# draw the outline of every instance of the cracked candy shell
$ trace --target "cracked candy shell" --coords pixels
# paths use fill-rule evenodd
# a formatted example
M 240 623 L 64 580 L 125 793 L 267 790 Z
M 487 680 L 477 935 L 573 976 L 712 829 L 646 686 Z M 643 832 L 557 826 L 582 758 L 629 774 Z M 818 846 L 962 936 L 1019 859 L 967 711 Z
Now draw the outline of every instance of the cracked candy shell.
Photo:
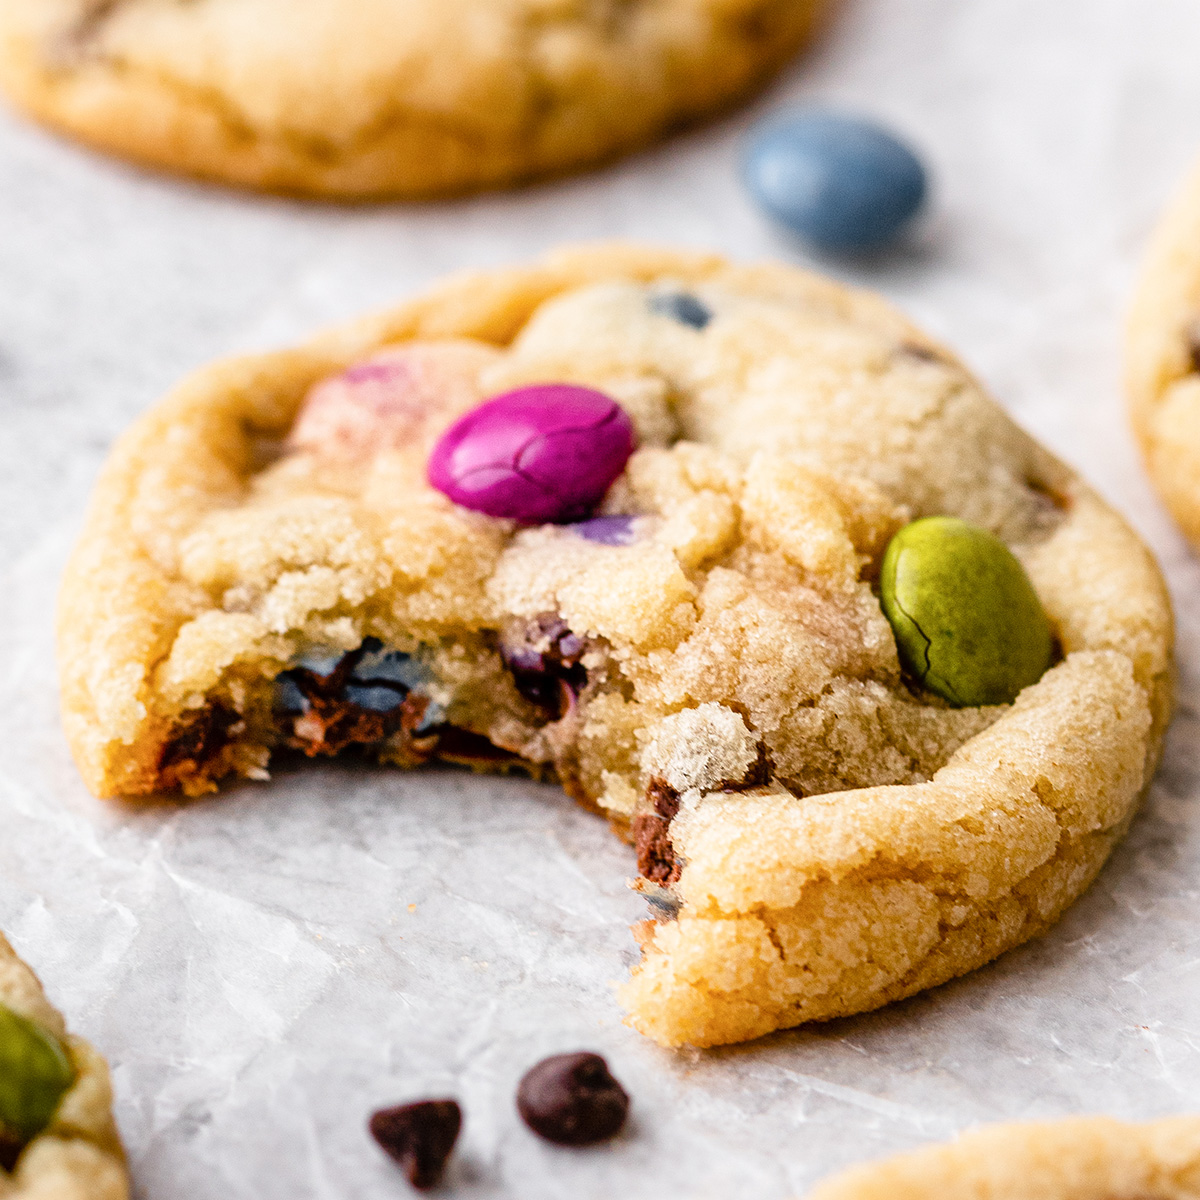
M 982 528 L 953 517 L 937 516 L 914 521 L 895 534 L 884 555 L 880 584 L 882 608 L 892 628 L 904 668 L 925 687 L 959 708 L 1012 702 L 1023 688 L 1037 681 L 1052 662 L 1053 642 L 1049 621 L 1022 565 L 999 538 Z
M 538 384 L 498 395 L 462 417 L 441 437 L 428 462 L 429 483 L 461 506 L 496 517 L 510 518 L 526 524 L 573 521 L 588 516 L 623 469 L 634 447 L 633 423 L 615 400 L 593 389 L 567 384 Z

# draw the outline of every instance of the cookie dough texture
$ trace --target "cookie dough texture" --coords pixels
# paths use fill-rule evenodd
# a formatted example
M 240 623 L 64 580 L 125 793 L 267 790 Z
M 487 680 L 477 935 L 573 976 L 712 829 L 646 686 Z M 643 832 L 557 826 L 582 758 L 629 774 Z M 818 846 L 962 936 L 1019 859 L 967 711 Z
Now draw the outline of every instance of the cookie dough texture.
M 1192 544 L 1200 548 L 1200 168 L 1196 169 L 1168 210 L 1153 237 L 1132 306 L 1127 329 L 1127 387 L 1133 423 L 1149 473 L 1162 498 Z
M 62 1017 L 49 1003 L 35 975 L 17 956 L 5 938 L 0 934 L 0 1002 L 62 1039 L 77 1071 L 77 1081 L 65 1095 L 50 1126 L 25 1147 L 11 1175 L 0 1169 L 0 1200 L 127 1200 L 129 1193 L 124 1154 L 111 1113 L 112 1095 L 107 1064 L 87 1042 L 68 1034 Z
M 972 1130 L 950 1144 L 931 1146 L 877 1163 L 855 1167 L 815 1187 L 806 1200 L 1173 1200 L 1200 1199 L 1200 1116 L 1183 1116 L 1137 1125 L 1103 1117 L 1083 1117 L 1046 1122 L 999 1125 Z
M 827 0 L 5 0 L 0 7 L 0 85 L 32 115 L 102 149 L 190 174 L 258 188 L 346 198 L 423 197 L 500 186 L 597 163 L 725 107 L 762 82 L 804 44 Z
M 789 267 L 736 267 L 712 256 L 612 245 L 563 251 L 533 267 L 460 277 L 391 312 L 327 334 L 301 349 L 226 362 L 192 376 L 121 438 L 103 472 L 60 596 L 59 651 L 65 728 L 86 782 L 101 795 L 143 794 L 169 784 L 202 793 L 228 772 L 262 778 L 273 748 L 270 681 L 315 645 L 352 650 L 368 635 L 424 658 L 446 720 L 552 773 L 662 866 L 640 882 L 665 917 L 638 927 L 644 960 L 620 993 L 635 1026 L 664 1045 L 714 1045 L 876 1007 L 963 974 L 1047 928 L 1088 885 L 1126 828 L 1154 769 L 1170 707 L 1172 621 L 1164 584 L 1150 555 L 1118 515 L 1002 414 L 960 364 L 879 299 Z M 958 710 L 906 683 L 874 588 L 886 542 L 910 516 L 956 514 L 995 530 L 1022 560 L 1055 628 L 1059 662 L 1010 706 Z M 553 525 L 523 530 L 455 507 L 423 482 L 428 449 L 455 417 L 489 394 L 537 380 L 580 382 L 618 397 L 637 425 L 640 444 L 603 508 L 636 516 L 634 544 L 602 547 Z M 512 623 L 531 622 L 547 647 L 547 612 L 579 636 L 588 684 L 555 720 L 518 695 L 495 645 Z M 372 435 L 336 407 L 348 365 L 405 361 L 410 390 L 402 436 Z M 713 314 L 702 331 L 656 314 L 655 296 L 685 289 Z M 411 744 L 380 756 L 411 763 Z

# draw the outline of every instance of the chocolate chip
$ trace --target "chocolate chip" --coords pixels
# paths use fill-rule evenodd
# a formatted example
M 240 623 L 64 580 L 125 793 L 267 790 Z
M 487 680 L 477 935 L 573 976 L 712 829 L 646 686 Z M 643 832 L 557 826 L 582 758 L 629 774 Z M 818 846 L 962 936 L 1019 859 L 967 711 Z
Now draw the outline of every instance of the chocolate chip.
M 681 875 L 682 867 L 675 855 L 669 832 L 670 823 L 678 811 L 680 798 L 678 792 L 663 780 L 655 778 L 647 786 L 647 798 L 654 811 L 635 815 L 632 824 L 639 874 L 650 881 L 666 885 L 676 882 Z
M 370 1118 L 369 1129 L 376 1141 L 400 1167 L 411 1184 L 417 1189 L 426 1190 L 437 1185 L 460 1132 L 462 1121 L 461 1107 L 452 1099 L 422 1101 L 376 1111 Z
M 335 697 L 312 696 L 310 710 L 292 722 L 293 733 L 286 738 L 286 744 L 310 757 L 335 756 L 348 748 L 372 748 L 387 740 L 393 752 L 414 755 L 413 764 L 426 760 L 432 748 L 424 717 L 429 704 L 426 698 L 411 692 L 397 705 L 385 710 L 364 707 L 349 696 Z
M 158 786 L 166 791 L 179 786 L 183 781 L 203 775 L 244 728 L 241 716 L 220 702 L 215 702 L 187 717 L 161 751 L 158 764 Z
M 678 791 L 662 779 L 655 777 L 650 780 L 647 787 L 646 797 L 657 814 L 669 821 L 677 815 L 680 803 L 680 796 Z
M 386 648 L 378 638 L 366 637 L 358 648 L 348 652 L 311 650 L 276 678 L 274 709 L 284 720 L 284 742 L 310 756 L 337 754 L 348 747 L 370 748 L 390 739 L 394 750 L 412 759 L 414 764 L 427 758 L 432 747 L 421 744 L 444 715 L 441 708 L 413 689 L 427 681 L 428 671 L 415 656 Z
M 495 745 L 485 736 L 449 724 L 440 726 L 436 732 L 436 754 L 439 759 L 480 770 L 493 771 L 503 771 L 510 767 L 529 770 L 536 777 L 536 764 L 530 764 L 518 754 Z
M 500 639 L 501 657 L 511 672 L 518 691 L 527 699 L 545 709 L 555 721 L 564 715 L 587 683 L 587 673 L 581 661 L 586 648 L 583 639 L 572 632 L 560 616 L 554 613 L 543 613 L 528 621 L 511 624 L 502 632 Z
M 652 882 L 668 885 L 677 881 L 681 874 L 681 867 L 675 856 L 672 842 L 669 833 L 669 822 L 654 814 L 638 814 L 633 821 L 633 830 L 639 874 Z
M 517 1108 L 523 1120 L 535 1133 L 557 1144 L 577 1146 L 593 1144 L 613 1138 L 624 1125 L 629 1106 L 629 1096 L 609 1071 L 606 1060 L 593 1052 L 576 1052 L 553 1056 L 539 1062 L 522 1079 L 517 1092 Z
M 0 1126 L 0 1170 L 7 1172 L 13 1171 L 25 1145 L 25 1141 L 4 1128 Z

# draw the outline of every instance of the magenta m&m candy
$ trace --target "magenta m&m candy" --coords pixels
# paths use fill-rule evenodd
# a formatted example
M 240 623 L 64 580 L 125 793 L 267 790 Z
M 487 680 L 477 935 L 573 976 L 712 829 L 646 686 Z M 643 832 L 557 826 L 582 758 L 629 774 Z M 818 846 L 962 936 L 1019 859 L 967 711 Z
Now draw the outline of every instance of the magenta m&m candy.
M 634 429 L 628 416 L 616 401 L 597 390 L 570 384 L 550 383 L 524 387 L 496 396 L 460 418 L 439 440 L 430 458 L 427 473 L 430 484 L 462 507 L 527 524 L 572 522 L 587 518 L 623 469 L 634 447 Z

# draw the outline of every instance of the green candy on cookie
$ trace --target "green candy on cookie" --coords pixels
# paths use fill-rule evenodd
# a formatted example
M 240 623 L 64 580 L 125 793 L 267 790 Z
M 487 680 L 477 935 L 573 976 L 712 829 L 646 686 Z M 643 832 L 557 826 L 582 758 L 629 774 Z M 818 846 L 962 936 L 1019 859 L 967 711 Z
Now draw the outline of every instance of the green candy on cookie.
M 1049 621 L 1022 565 L 1003 542 L 989 531 L 952 516 L 920 518 L 901 529 L 891 540 L 884 555 L 880 584 L 882 609 L 894 632 L 902 664 L 922 685 L 958 708 L 1011 703 L 1023 688 L 1037 681 L 1052 663 L 1053 639 Z

